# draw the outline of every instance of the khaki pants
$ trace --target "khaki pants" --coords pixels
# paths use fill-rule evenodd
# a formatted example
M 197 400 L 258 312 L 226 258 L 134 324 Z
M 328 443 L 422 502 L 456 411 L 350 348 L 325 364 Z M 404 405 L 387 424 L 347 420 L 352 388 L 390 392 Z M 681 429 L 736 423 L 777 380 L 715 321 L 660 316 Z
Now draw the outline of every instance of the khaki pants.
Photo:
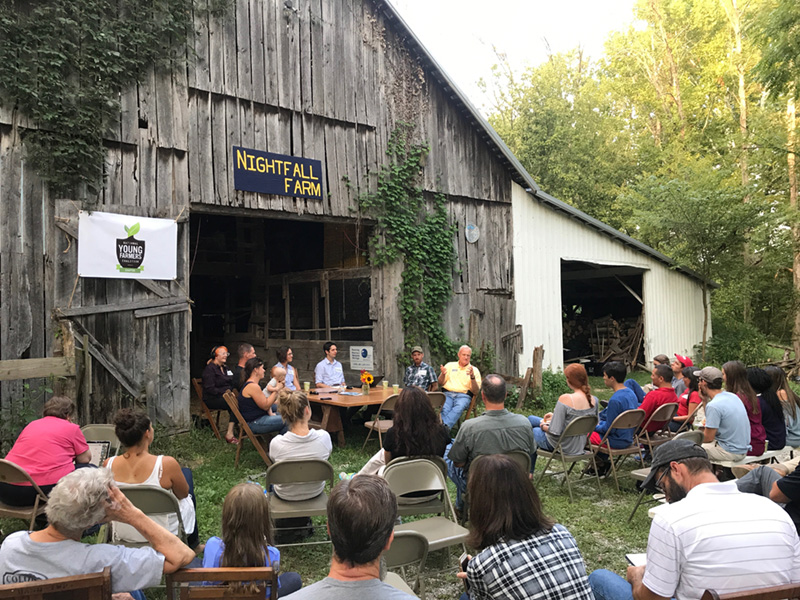
M 734 454 L 724 449 L 716 442 L 711 442 L 702 444 L 703 449 L 707 451 L 708 459 L 711 461 L 738 461 L 743 459 L 747 455 L 743 454 Z

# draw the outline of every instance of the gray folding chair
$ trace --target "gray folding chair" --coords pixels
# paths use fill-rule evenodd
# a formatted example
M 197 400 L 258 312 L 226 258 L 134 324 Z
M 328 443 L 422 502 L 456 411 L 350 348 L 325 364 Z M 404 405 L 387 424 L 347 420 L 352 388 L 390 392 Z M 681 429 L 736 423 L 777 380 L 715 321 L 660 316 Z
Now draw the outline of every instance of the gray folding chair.
M 36 517 L 43 513 L 45 504 L 47 501 L 47 495 L 43 492 L 26 471 L 14 463 L 0 458 L 0 482 L 12 484 L 17 483 L 29 483 L 36 492 L 36 496 L 33 505 L 29 507 L 20 507 L 8 505 L 0 501 L 0 517 L 24 519 L 30 519 L 29 530 L 33 530 Z
M 87 442 L 98 441 L 96 442 L 107 441 L 110 443 L 110 456 L 114 456 L 118 455 L 121 447 L 121 443 L 117 437 L 115 431 L 115 426 L 111 424 L 88 424 L 81 427 L 81 430 Z
M 437 497 L 417 504 L 398 504 L 398 515 L 405 516 L 428 514 L 438 515 L 396 526 L 394 531 L 416 531 L 422 533 L 428 541 L 429 549 L 433 551 L 459 544 L 463 547 L 469 531 L 456 522 L 455 514 L 448 491 L 446 481 L 438 465 L 426 459 L 416 459 L 389 465 L 385 471 L 383 476 L 396 496 L 422 491 L 437 492 Z
M 536 450 L 539 457 L 546 457 L 547 460 L 536 485 L 540 484 L 547 472 L 549 466 L 554 458 L 558 457 L 562 464 L 564 477 L 561 483 L 562 487 L 566 481 L 571 503 L 573 500 L 573 496 L 569 476 L 577 462 L 590 460 L 594 468 L 599 495 L 602 495 L 600 482 L 597 472 L 597 466 L 595 460 L 595 453 L 590 449 L 588 437 L 594 430 L 599 419 L 593 415 L 574 418 L 564 429 L 559 438 L 553 451 L 547 451 L 540 448 Z M 562 447 L 566 440 L 575 437 L 581 437 L 585 440 L 583 453 L 571 455 L 562 453 Z
M 686 431 L 676 434 L 673 439 L 687 439 L 692 441 L 696 444 L 701 445 L 703 440 L 703 432 L 699 430 L 693 430 L 691 431 Z M 649 494 L 649 491 L 643 488 L 629 517 L 628 522 L 630 522 L 634 516 L 640 505 L 643 501 L 645 496 Z M 631 472 L 632 476 L 638 481 L 644 481 L 651 470 L 650 468 L 642 468 Z
M 635 439 L 640 445 L 647 447 L 650 453 L 658 446 L 674 438 L 669 429 L 669 424 L 676 413 L 679 406 L 677 402 L 670 402 L 659 406 L 643 424 L 637 433 Z M 647 429 L 651 423 L 656 423 L 663 422 L 663 425 L 658 429 L 652 432 L 648 432 Z
M 642 461 L 641 448 L 637 442 L 636 436 L 634 434 L 634 443 L 626 448 L 616 449 L 607 444 L 607 440 L 610 433 L 616 429 L 634 429 L 639 427 L 643 421 L 645 416 L 645 411 L 642 409 L 634 409 L 625 411 L 616 417 L 602 439 L 599 445 L 590 444 L 596 459 L 597 452 L 601 451 L 608 454 L 610 459 L 612 473 L 614 478 L 617 489 L 620 490 L 618 481 L 617 468 L 626 457 L 637 453 Z
M 392 394 L 384 400 L 379 409 L 375 414 L 374 419 L 363 424 L 369 431 L 361 450 L 363 450 L 370 439 L 373 432 L 377 430 L 379 438 L 379 444 L 382 448 L 382 434 L 387 432 L 393 425 L 393 420 L 384 418 L 380 415 L 384 411 L 393 411 L 400 394 Z
M 288 460 L 275 463 L 270 466 L 266 474 L 266 489 L 275 484 L 315 483 L 329 481 L 332 488 L 334 484 L 334 471 L 332 465 L 327 461 L 319 459 L 305 459 L 303 460 Z M 321 516 L 326 514 L 328 494 L 324 491 L 312 499 L 291 501 L 281 499 L 273 490 L 269 495 L 270 511 L 273 519 Z M 305 542 L 293 544 L 279 544 L 283 546 L 328 543 L 328 540 L 316 542 Z M 282 528 L 287 531 L 292 528 Z
M 132 504 L 153 520 L 166 528 L 170 515 L 176 515 L 178 526 L 178 537 L 186 544 L 187 536 L 185 531 L 177 498 L 170 492 L 159 486 L 136 484 L 124 484 L 120 483 L 119 488 Z M 141 534 L 128 524 L 111 521 L 110 526 L 109 539 L 110 543 L 135 548 L 151 545 Z
M 428 397 L 434 410 L 439 416 L 441 421 L 441 410 L 446 400 L 445 393 L 436 391 L 438 392 L 427 392 Z
M 411 595 L 416 595 L 424 600 L 425 596 L 424 582 L 420 575 L 424 568 L 428 552 L 428 541 L 424 535 L 416 531 L 396 531 L 391 545 L 385 556 L 386 565 L 388 569 L 400 568 L 402 576 L 391 572 L 387 573 L 384 582 Z M 412 586 L 409 586 L 405 579 L 405 569 L 409 566 L 415 566 L 416 576 Z

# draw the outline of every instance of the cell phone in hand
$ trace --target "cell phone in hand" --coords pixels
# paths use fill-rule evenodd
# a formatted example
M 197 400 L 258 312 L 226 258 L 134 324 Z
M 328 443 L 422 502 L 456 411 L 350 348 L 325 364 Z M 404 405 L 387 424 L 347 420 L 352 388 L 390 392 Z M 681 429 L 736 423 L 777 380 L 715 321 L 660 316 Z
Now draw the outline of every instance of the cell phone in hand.
M 462 571 L 466 572 L 468 564 L 470 559 L 469 555 L 465 552 L 459 558 L 459 564 Z M 468 591 L 469 587 L 468 580 L 464 579 L 465 590 Z

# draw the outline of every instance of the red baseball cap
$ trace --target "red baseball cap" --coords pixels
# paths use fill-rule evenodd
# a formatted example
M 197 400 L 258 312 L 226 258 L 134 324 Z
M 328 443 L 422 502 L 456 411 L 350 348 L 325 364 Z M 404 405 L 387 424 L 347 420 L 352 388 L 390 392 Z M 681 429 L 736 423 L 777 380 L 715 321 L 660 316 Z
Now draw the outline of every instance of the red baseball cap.
M 688 357 L 677 354 L 675 354 L 676 359 L 684 366 L 682 367 L 693 367 L 693 361 Z

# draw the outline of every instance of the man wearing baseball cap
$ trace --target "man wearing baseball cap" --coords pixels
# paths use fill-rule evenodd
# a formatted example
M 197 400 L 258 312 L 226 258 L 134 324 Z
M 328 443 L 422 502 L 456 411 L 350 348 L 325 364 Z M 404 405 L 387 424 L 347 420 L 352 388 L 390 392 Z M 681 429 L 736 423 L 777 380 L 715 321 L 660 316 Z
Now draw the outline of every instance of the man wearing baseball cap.
M 737 461 L 743 459 L 750 447 L 750 424 L 746 409 L 738 396 L 730 392 L 722 390 L 723 382 L 722 370 L 709 366 L 695 372 L 701 397 L 708 400 L 705 410 L 706 417 L 703 442 L 703 446 L 710 460 L 729 461 Z
M 680 397 L 686 389 L 686 385 L 683 381 L 682 369 L 685 367 L 693 367 L 693 361 L 687 356 L 683 356 L 676 353 L 675 356 L 675 360 L 671 362 L 670 366 L 673 373 L 672 382 L 671 380 L 672 386 L 675 391 L 677 396 Z
M 423 350 L 421 346 L 414 346 L 411 351 L 412 364 L 405 371 L 403 382 L 403 387 L 407 387 L 414 386 L 419 387 L 426 391 L 436 391 L 438 387 L 437 377 L 433 368 L 423 361 L 424 355 Z
M 719 595 L 800 582 L 800 539 L 792 521 L 782 508 L 764 497 L 740 492 L 733 481 L 720 483 L 714 475 L 704 449 L 689 440 L 679 439 L 664 443 L 655 450 L 651 470 L 643 485 L 648 489 L 663 492 L 669 505 L 659 508 L 653 519 L 647 544 L 646 565 L 627 567 L 627 582 L 614 573 L 604 570 L 595 571 L 588 577 L 596 600 L 634 600 L 700 599 L 706 589 L 714 589 Z

